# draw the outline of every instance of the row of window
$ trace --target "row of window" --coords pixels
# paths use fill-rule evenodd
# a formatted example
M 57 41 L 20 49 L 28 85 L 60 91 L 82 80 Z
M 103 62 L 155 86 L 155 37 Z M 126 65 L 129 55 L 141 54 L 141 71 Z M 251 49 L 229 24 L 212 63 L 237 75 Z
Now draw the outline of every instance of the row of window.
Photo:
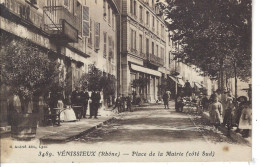
M 137 50 L 137 37 L 136 33 L 137 34 L 135 30 L 131 29 L 130 32 L 130 48 L 132 52 L 136 52 Z M 152 41 L 151 44 L 151 54 L 156 56 L 159 57 L 164 58 L 164 49 L 165 48 L 161 47 L 160 54 L 159 53 L 159 45 Z M 143 45 L 144 39 L 142 34 L 139 34 L 139 51 L 140 53 L 144 53 L 143 48 L 144 48 Z M 148 38 L 146 38 L 146 45 L 145 52 L 149 54 L 150 52 L 150 43 Z
M 149 10 L 145 10 L 143 6 L 140 3 L 139 8 L 137 12 L 137 1 L 135 0 L 130 0 L 130 12 L 132 15 L 133 16 L 137 18 L 139 11 L 139 18 L 140 22 L 145 24 L 146 26 L 151 27 L 153 32 L 156 32 L 157 35 L 161 35 L 162 38 L 165 38 L 165 27 L 162 23 L 161 25 L 159 21 L 153 14 L 150 14 Z M 153 2 L 152 4 L 154 4 Z

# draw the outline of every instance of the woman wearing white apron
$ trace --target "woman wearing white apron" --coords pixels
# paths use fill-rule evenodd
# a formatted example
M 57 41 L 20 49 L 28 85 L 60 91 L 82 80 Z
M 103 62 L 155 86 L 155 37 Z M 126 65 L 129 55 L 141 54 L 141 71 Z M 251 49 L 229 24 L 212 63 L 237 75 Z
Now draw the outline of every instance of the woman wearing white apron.
M 252 109 L 251 102 L 248 102 L 248 103 L 244 109 L 243 108 L 239 123 L 239 129 L 243 130 L 242 133 L 243 137 L 249 137 L 251 136 L 252 122 Z
M 74 111 L 71 107 L 71 102 L 70 97 L 71 99 L 70 95 L 69 95 L 66 100 L 66 107 L 63 111 L 64 117 L 64 121 L 69 122 L 78 120 L 76 118 L 76 116 Z

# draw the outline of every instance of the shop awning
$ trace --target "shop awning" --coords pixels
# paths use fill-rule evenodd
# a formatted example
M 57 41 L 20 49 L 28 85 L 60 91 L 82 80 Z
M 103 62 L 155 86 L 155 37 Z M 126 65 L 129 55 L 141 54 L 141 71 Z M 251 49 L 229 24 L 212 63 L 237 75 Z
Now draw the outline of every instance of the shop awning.
M 160 77 L 162 76 L 162 73 L 155 70 L 154 70 L 147 68 L 132 64 L 131 65 L 132 70 L 138 71 L 141 72 L 152 75 Z
M 169 76 L 169 78 L 170 78 L 175 82 L 180 85 L 183 86 L 185 85 L 184 81 L 183 81 L 181 76 L 175 76 L 177 77 Z
M 168 77 L 171 78 L 174 82 L 178 83 L 178 79 L 174 77 L 170 76 Z
M 183 86 L 185 85 L 185 82 L 183 81 L 181 76 L 179 74 L 177 77 L 180 85 Z
M 204 87 L 200 84 L 196 82 L 193 84 L 200 89 Z

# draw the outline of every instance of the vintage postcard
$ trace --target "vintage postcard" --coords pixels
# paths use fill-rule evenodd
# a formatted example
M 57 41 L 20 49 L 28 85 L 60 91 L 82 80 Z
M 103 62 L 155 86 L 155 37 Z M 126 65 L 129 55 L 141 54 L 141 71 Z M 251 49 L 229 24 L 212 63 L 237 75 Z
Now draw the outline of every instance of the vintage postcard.
M 1 134 L 1 163 L 46 163 L 131 162 L 252 162 L 252 0 L 0 0 L 0 44 L 1 66 L 0 116 Z

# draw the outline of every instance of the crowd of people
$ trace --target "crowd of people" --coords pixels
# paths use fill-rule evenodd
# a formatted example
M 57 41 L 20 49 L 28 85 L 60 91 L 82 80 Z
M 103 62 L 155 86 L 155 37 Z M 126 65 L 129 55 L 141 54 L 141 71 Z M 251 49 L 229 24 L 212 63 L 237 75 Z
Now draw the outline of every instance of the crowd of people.
M 133 111 L 132 109 L 132 105 L 133 99 L 132 101 L 131 95 L 130 95 L 126 97 L 124 96 L 118 96 L 116 100 L 115 105 L 112 110 L 115 110 L 116 109 L 118 113 L 120 113 L 126 111 L 132 112 Z
M 229 130 L 235 127 L 237 132 L 241 132 L 244 137 L 248 137 L 250 135 L 250 131 L 252 127 L 252 109 L 251 101 L 246 98 L 248 97 L 242 96 L 236 99 L 232 94 L 231 91 L 224 91 L 218 90 L 214 92 L 213 92 L 208 101 L 205 96 L 202 104 L 203 110 L 208 110 L 210 115 L 210 121 L 212 125 L 216 128 L 222 124 L 224 126 L 228 128 L 228 130 Z
M 187 100 L 193 103 L 196 107 L 196 111 L 205 112 L 209 112 L 211 126 L 212 125 L 216 131 L 220 125 L 224 126 L 229 130 L 236 128 L 236 132 L 240 132 L 245 137 L 249 137 L 250 133 L 252 121 L 252 111 L 251 100 L 244 96 L 241 96 L 236 99 L 233 95 L 231 91 L 222 91 L 218 89 L 217 91 L 214 91 L 212 95 L 208 99 L 207 95 L 202 93 L 198 96 L 192 97 L 187 94 L 183 93 L 183 95 L 177 95 L 175 101 L 175 106 L 176 112 L 182 112 L 183 108 L 186 104 Z
M 49 103 L 48 103 L 51 113 L 54 113 L 59 112 L 60 114 L 60 120 L 63 121 L 74 121 L 79 120 L 83 118 L 87 118 L 87 115 L 88 105 L 90 101 L 90 114 L 88 118 L 90 119 L 93 117 L 96 119 L 98 119 L 97 115 L 99 107 L 100 107 L 100 101 L 101 99 L 100 92 L 96 91 L 91 91 L 91 97 L 86 89 L 79 90 L 81 89 L 77 86 L 74 91 L 69 95 L 67 95 L 64 99 L 64 95 L 62 92 L 50 93 L 49 99 Z
M 231 91 L 222 91 L 220 90 L 214 91 L 212 95 L 208 99 L 207 95 L 202 93 L 198 96 L 192 96 L 195 94 L 190 90 L 191 86 L 187 83 L 181 94 L 177 94 L 175 100 L 175 106 L 176 112 L 183 112 L 184 105 L 187 105 L 187 101 L 196 105 L 197 111 L 204 112 L 209 112 L 210 119 L 210 123 L 212 124 L 216 131 L 221 124 L 229 129 L 236 127 L 236 131 L 242 133 L 244 137 L 248 137 L 250 133 L 252 117 L 251 100 L 244 96 L 240 96 L 237 100 L 232 94 Z M 88 118 L 90 119 L 93 117 L 97 119 L 98 110 L 101 106 L 100 101 L 101 99 L 100 92 L 96 91 L 91 91 L 91 97 L 86 89 L 81 90 L 77 86 L 74 91 L 69 95 L 65 98 L 61 92 L 51 94 L 49 101 L 49 105 L 53 112 L 60 111 L 62 111 L 60 116 L 62 121 L 72 121 L 79 120 L 82 118 L 86 118 L 86 114 L 89 103 L 90 109 L 90 114 Z M 131 95 L 127 96 L 122 95 L 117 97 L 112 110 L 116 110 L 118 114 L 125 111 L 133 112 L 132 107 L 133 100 Z M 164 104 L 164 108 L 169 110 L 170 91 L 165 91 L 162 97 Z

